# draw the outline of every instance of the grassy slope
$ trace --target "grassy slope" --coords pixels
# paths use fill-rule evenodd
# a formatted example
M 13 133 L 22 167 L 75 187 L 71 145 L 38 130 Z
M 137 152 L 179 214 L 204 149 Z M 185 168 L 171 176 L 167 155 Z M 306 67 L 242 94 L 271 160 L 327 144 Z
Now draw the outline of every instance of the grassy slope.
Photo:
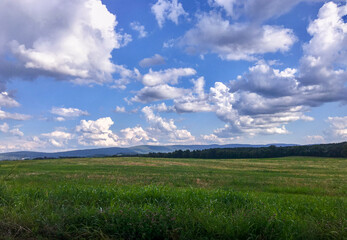
M 120 239 L 163 239 L 187 239 L 210 238 L 228 239 L 232 238 L 247 239 L 344 239 L 346 235 L 346 220 L 347 160 L 343 159 L 289 157 L 272 159 L 214 160 L 184 159 L 119 158 L 71 159 L 0 162 L 0 238 L 51 238 L 68 239 L 72 238 L 89 239 L 111 238 Z

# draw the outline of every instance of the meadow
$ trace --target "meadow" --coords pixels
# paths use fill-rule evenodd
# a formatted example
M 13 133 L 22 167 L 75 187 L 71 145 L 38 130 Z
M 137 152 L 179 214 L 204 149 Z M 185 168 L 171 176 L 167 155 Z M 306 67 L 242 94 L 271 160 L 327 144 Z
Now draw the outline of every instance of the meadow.
M 347 239 L 347 159 L 339 158 L 296 157 L 253 159 L 182 159 L 123 157 L 115 158 L 86 158 L 10 161 L 0 161 L 0 239 L 307 239 Z

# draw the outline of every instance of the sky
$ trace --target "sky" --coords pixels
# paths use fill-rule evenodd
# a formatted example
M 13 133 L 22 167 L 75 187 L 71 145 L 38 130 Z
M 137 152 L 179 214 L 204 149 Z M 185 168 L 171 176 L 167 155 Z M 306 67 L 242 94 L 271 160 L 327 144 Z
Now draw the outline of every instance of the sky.
M 341 142 L 347 139 L 347 1 L 287 0 L 105 0 L 1 0 L 0 5 L 0 152 L 29 150 L 38 151 L 55 151 L 107 147 L 124 147 L 147 144 L 154 145 L 181 144 L 230 144 L 235 143 L 258 144 L 278 143 L 307 144 Z

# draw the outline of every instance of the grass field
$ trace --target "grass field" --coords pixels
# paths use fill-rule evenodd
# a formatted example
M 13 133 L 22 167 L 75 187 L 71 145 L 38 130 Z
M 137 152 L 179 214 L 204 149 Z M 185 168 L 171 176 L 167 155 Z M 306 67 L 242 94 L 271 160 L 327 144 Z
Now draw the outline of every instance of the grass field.
M 347 159 L 295 157 L 266 159 L 219 160 L 138 158 L 126 158 L 59 159 L 51 160 L 11 161 L 0 162 L 0 239 L 347 239 Z

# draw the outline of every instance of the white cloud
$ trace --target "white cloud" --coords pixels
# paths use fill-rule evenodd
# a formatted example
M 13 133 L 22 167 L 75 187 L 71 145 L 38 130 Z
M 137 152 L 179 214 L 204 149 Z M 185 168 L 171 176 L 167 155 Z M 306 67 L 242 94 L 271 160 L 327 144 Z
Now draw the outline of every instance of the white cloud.
M 0 107 L 18 107 L 20 104 L 10 96 L 8 92 L 1 92 L 0 95 Z
M 308 43 L 304 45 L 304 55 L 300 62 L 299 70 L 288 68 L 281 71 L 270 66 L 263 61 L 258 62 L 255 66 L 249 68 L 249 72 L 240 77 L 235 81 L 231 81 L 231 91 L 236 93 L 240 100 L 236 102 L 235 108 L 243 114 L 266 114 L 292 111 L 294 108 L 298 112 L 303 112 L 307 111 L 309 107 L 315 107 L 327 102 L 347 101 L 347 90 L 346 86 L 347 78 L 347 62 L 344 57 L 347 50 L 347 25 L 342 18 L 346 13 L 347 9 L 346 5 L 339 6 L 331 2 L 323 5 L 319 12 L 317 19 L 311 22 L 308 28 L 308 32 L 312 35 L 312 39 Z
M 194 81 L 193 82 L 194 86 L 193 91 L 192 91 L 188 94 L 184 95 L 180 98 L 174 99 L 174 107 L 176 111 L 177 112 L 181 113 L 186 112 L 208 112 L 213 111 L 213 108 L 208 101 L 208 94 L 205 94 L 204 88 L 205 82 L 204 78 L 202 77 L 201 77 Z
M 12 135 L 21 137 L 25 135 L 24 134 L 22 131 L 21 132 L 19 128 L 14 128 L 12 129 L 8 132 L 12 134 Z
M 166 84 L 162 85 L 159 85 L 151 87 L 146 86 L 138 92 L 136 96 L 131 99 L 131 101 L 135 102 L 139 102 L 146 103 L 156 101 L 169 99 L 173 99 L 181 97 L 184 95 L 189 93 L 189 90 L 181 88 L 178 88 L 172 87 Z
M 141 143 L 143 144 L 154 143 L 158 141 L 154 138 L 147 135 L 149 134 L 141 127 L 139 126 L 135 126 L 137 127 L 123 129 L 120 131 L 123 137 L 124 141 L 123 145 L 133 145 Z
M 339 50 L 346 47 L 344 43 L 345 39 L 345 35 L 347 30 L 346 24 L 342 18 L 344 16 L 347 14 L 347 6 L 345 5 L 339 7 L 338 5 L 332 2 L 328 2 L 321 7 L 318 14 L 318 18 L 311 22 L 307 30 L 309 34 L 313 36 L 313 37 L 305 47 L 304 45 L 305 53 L 314 56 L 320 56 L 324 58 L 324 60 L 333 60 L 339 55 L 343 54 Z
M 319 11 L 318 18 L 311 22 L 307 30 L 312 37 L 310 41 L 304 46 L 304 56 L 301 60 L 300 73 L 299 78 L 302 85 L 308 87 L 314 88 L 313 92 L 317 97 L 316 101 L 330 101 L 333 99 L 343 99 L 346 101 L 347 92 L 345 84 L 347 77 L 347 62 L 346 58 L 347 46 L 347 25 L 342 18 L 343 16 L 347 14 L 347 4 L 339 6 L 332 2 L 330 2 L 323 5 Z
M 0 151 L 3 152 L 15 151 L 32 150 L 45 149 L 46 151 L 47 143 L 43 141 L 41 141 L 38 137 L 34 137 L 32 138 L 24 139 L 20 138 L 12 141 L 10 143 L 7 141 L 0 141 Z
M 116 88 L 124 90 L 129 83 L 134 80 L 138 80 L 142 77 L 138 69 L 136 68 L 133 69 L 135 70 L 130 70 L 125 67 L 126 66 L 119 65 L 115 65 L 115 74 L 119 74 L 119 78 L 115 80 L 114 81 L 114 85 L 113 83 L 112 88 Z
M 171 48 L 175 46 L 175 39 L 171 39 L 163 43 L 163 48 Z
M 78 143 L 85 146 L 100 146 L 107 147 L 116 146 L 120 145 L 119 141 L 119 137 L 110 130 L 110 128 L 114 123 L 110 117 L 106 117 L 104 118 L 100 118 L 94 121 L 90 120 L 89 121 L 81 120 L 79 125 L 76 128 L 76 132 L 79 134 L 78 139 Z
M 189 93 L 189 90 L 181 88 L 176 88 L 167 84 L 177 84 L 179 79 L 179 78 L 194 75 L 196 74 L 196 70 L 189 68 L 171 68 L 166 70 L 156 71 L 152 71 L 152 69 L 149 70 L 149 73 L 145 74 L 142 78 L 142 82 L 145 86 L 144 88 L 137 92 L 136 96 L 131 99 L 131 101 L 136 102 L 148 103 L 149 102 L 162 100 L 179 98 L 185 94 Z
M 86 116 L 90 114 L 86 111 L 81 110 L 77 108 L 63 108 L 53 107 L 50 112 L 53 114 L 63 117 L 75 117 Z M 61 118 L 60 118 L 56 120 L 63 121 L 63 119 Z
M 54 132 L 42 134 L 42 136 L 54 138 L 63 139 L 71 139 L 72 135 L 69 133 L 57 130 L 58 131 L 52 131 Z
M 293 95 L 298 91 L 298 87 L 299 83 L 295 77 L 297 70 L 295 69 L 287 68 L 282 71 L 273 68 L 263 61 L 260 61 L 255 65 L 249 68 L 249 72 L 248 72 L 242 76 L 236 81 L 231 82 L 231 86 L 233 90 L 244 90 L 252 92 L 255 92 L 264 96 L 272 97 L 289 96 Z
M 231 137 L 220 137 L 214 134 L 210 134 L 208 135 L 201 135 L 201 138 L 204 143 L 208 143 L 208 144 L 212 143 L 227 144 L 233 141 L 240 139 L 240 137 L 239 136 Z
M 229 16 L 233 16 L 234 14 L 234 4 L 238 2 L 235 0 L 209 0 L 209 3 L 212 5 L 214 5 L 224 8 L 226 12 Z
M 217 115 L 218 116 L 224 121 L 226 122 L 238 119 L 238 115 L 237 110 L 233 109 L 233 105 L 236 101 L 235 94 L 231 93 L 229 88 L 224 84 L 220 82 L 216 82 L 214 87 L 211 87 L 210 90 L 209 96 L 209 100 L 215 107 L 215 111 Z
M 226 130 L 229 130 L 235 134 L 244 133 L 251 135 L 260 134 L 286 134 L 289 132 L 285 129 L 285 125 L 291 122 L 299 120 L 309 121 L 314 120 L 310 117 L 306 116 L 302 113 L 305 109 L 301 107 L 288 107 L 283 109 L 277 108 L 277 111 L 268 111 L 267 107 L 272 107 L 265 104 L 262 108 L 262 102 L 263 98 L 256 98 L 254 102 L 244 103 L 245 98 L 236 93 L 231 93 L 229 88 L 221 83 L 216 84 L 215 88 L 211 88 L 210 93 L 210 100 L 216 105 L 216 113 L 219 118 L 229 125 L 221 131 L 216 132 L 219 134 L 224 135 Z M 248 112 L 242 109 L 243 105 L 253 107 L 259 112 Z M 248 92 L 244 96 L 250 96 Z
M 6 123 L 4 123 L 0 125 L 0 132 L 7 133 L 9 130 L 9 125 Z
M 41 134 L 43 137 L 47 139 L 47 141 L 55 147 L 65 147 L 69 140 L 73 139 L 73 135 L 70 133 L 62 131 L 57 130 L 50 133 L 47 133 Z
M 145 27 L 138 22 L 132 22 L 131 21 L 130 26 L 133 30 L 138 32 L 139 34 L 138 38 L 139 36 L 139 38 L 143 38 L 147 37 L 148 33 L 145 31 Z
M 290 107 L 282 109 L 277 108 L 277 111 L 268 111 L 266 105 L 262 108 L 261 98 L 248 99 L 248 101 L 254 100 L 254 102 L 244 102 L 246 98 L 238 92 L 232 92 L 231 89 L 221 82 L 216 82 L 214 87 L 211 87 L 208 95 L 208 99 L 204 98 L 203 102 L 209 111 L 214 111 L 221 120 L 226 123 L 225 127 L 215 130 L 211 135 L 203 135 L 203 139 L 207 141 L 211 141 L 217 137 L 222 139 L 221 141 L 225 142 L 226 140 L 230 141 L 242 135 L 247 135 L 252 136 L 260 134 L 287 134 L 290 133 L 286 130 L 285 125 L 291 122 L 299 120 L 309 121 L 313 120 L 312 118 L 304 115 L 303 113 L 305 109 L 301 107 Z M 260 111 L 248 112 L 244 111 L 243 104 L 249 108 L 254 108 Z M 246 96 L 249 97 L 251 93 L 245 92 Z M 203 107 L 200 111 L 204 111 Z
M 151 8 L 152 12 L 155 16 L 157 21 L 160 28 L 162 28 L 166 20 L 166 19 L 170 20 L 176 24 L 177 26 L 178 22 L 178 18 L 181 16 L 185 16 L 188 15 L 184 10 L 181 3 L 178 2 L 178 0 L 158 0 Z
M 329 117 L 327 121 L 330 125 L 329 129 L 325 131 L 325 133 L 330 140 L 335 141 L 346 141 L 347 139 L 347 116 L 343 117 Z
M 89 83 L 93 82 L 100 83 L 111 81 L 114 70 L 114 64 L 110 61 L 112 50 L 123 46 L 132 39 L 129 34 L 116 33 L 114 29 L 117 25 L 116 16 L 109 12 L 104 4 L 99 0 L 78 0 L 67 2 L 59 0 L 55 0 L 44 2 L 37 0 L 24 1 L 18 0 L 5 0 L 0 2 L 0 55 L 5 54 L 15 56 L 16 61 L 8 61 L 2 58 L 2 65 L 7 69 L 2 69 L 1 74 L 8 78 L 18 76 L 25 78 L 32 78 L 41 75 L 46 75 L 67 79 L 77 79 L 80 83 L 84 82 Z
M 188 131 L 184 129 L 177 129 L 177 127 L 175 124 L 173 119 L 168 120 L 154 114 L 153 110 L 149 107 L 147 106 L 142 109 L 147 121 L 150 125 L 150 128 L 146 131 L 149 132 L 151 136 L 156 136 L 156 138 L 160 138 L 160 140 L 164 142 L 164 141 L 173 143 L 176 142 L 190 142 L 195 141 L 195 137 L 191 135 L 192 134 Z
M 191 76 L 196 74 L 196 70 L 191 68 L 172 68 L 168 69 L 159 71 L 153 71 L 150 68 L 149 73 L 148 73 L 144 75 L 142 81 L 144 85 L 149 86 L 154 86 L 167 83 L 173 84 L 177 84 L 180 77 Z
M 120 130 L 119 134 L 116 134 L 109 128 L 114 124 L 111 118 L 107 117 L 98 119 L 95 121 L 90 121 L 82 120 L 76 128 L 76 135 L 78 143 L 85 146 L 101 146 L 105 147 L 120 146 L 126 146 L 140 144 L 151 144 L 161 142 L 170 142 L 170 143 L 191 141 L 195 138 L 186 130 L 178 129 L 173 120 L 167 120 L 155 115 L 150 107 L 145 107 L 142 111 L 145 115 L 146 119 L 150 126 L 149 128 L 143 129 L 140 125 L 132 128 L 127 128 Z
M 159 65 L 161 65 L 165 64 L 165 60 L 161 55 L 157 54 L 156 53 L 153 57 L 147 58 L 142 59 L 139 63 L 139 65 L 143 68 Z
M 162 112 L 174 112 L 175 110 L 173 106 L 167 106 L 163 101 L 162 103 L 154 105 L 151 105 L 150 107 L 153 111 Z
M 325 143 L 325 138 L 323 136 L 319 135 L 308 135 L 310 136 L 306 136 L 305 139 L 306 143 L 311 144 L 320 144 Z
M 198 16 L 198 22 L 195 27 L 186 32 L 184 36 L 179 41 L 179 45 L 183 46 L 189 54 L 205 54 L 211 52 L 219 55 L 220 58 L 228 60 L 255 60 L 259 54 L 279 52 L 277 51 L 287 52 L 296 40 L 292 30 L 278 26 L 272 26 L 268 25 L 260 26 L 248 24 L 236 23 L 232 23 L 228 20 L 223 19 L 220 14 L 213 12 Z
M 217 116 L 226 123 L 226 127 L 215 130 L 213 134 L 204 136 L 207 139 L 235 137 L 240 134 L 254 135 L 259 134 L 284 134 L 288 133 L 285 127 L 288 123 L 300 120 L 310 121 L 314 119 L 303 114 L 311 108 L 318 106 L 326 102 L 340 101 L 345 103 L 347 99 L 346 83 L 347 79 L 346 69 L 347 63 L 345 59 L 347 25 L 342 18 L 347 12 L 347 5 L 339 5 L 331 2 L 323 5 L 318 14 L 318 18 L 310 23 L 308 31 L 313 37 L 304 47 L 304 53 L 298 70 L 289 68 L 281 70 L 270 67 L 265 61 L 260 61 L 250 68 L 248 72 L 231 82 L 230 87 L 218 82 L 215 87 L 210 89 L 209 100 L 214 106 Z M 344 118 L 329 118 L 330 128 L 325 134 L 327 139 L 337 141 L 346 140 Z M 321 142 L 325 139 L 318 136 L 307 136 L 306 141 L 311 142 Z
M 118 34 L 117 37 L 118 42 L 120 43 L 120 47 L 125 47 L 127 45 L 133 40 L 131 35 L 126 33 L 121 33 L 123 34 Z
M 64 117 L 57 117 L 53 119 L 58 122 L 62 122 L 66 120 Z
M 230 89 L 236 100 L 229 107 L 225 104 L 218 108 L 216 114 L 229 125 L 213 134 L 218 135 L 227 135 L 226 133 L 240 130 L 249 134 L 270 133 L 286 133 L 285 128 L 281 127 L 291 122 L 299 120 L 310 121 L 314 119 L 303 114 L 311 108 L 327 102 L 347 101 L 347 91 L 346 87 L 347 77 L 346 69 L 347 63 L 344 56 L 347 51 L 346 46 L 347 25 L 342 18 L 347 12 L 346 4 L 340 5 L 330 2 L 323 5 L 320 10 L 317 19 L 311 22 L 308 28 L 308 33 L 313 36 L 310 41 L 304 45 L 304 55 L 301 59 L 299 70 L 287 68 L 281 71 L 270 66 L 263 61 L 259 62 L 236 80 L 231 82 Z M 307 142 L 321 142 L 325 139 L 333 141 L 346 140 L 343 118 L 329 118 L 330 129 L 326 131 L 324 139 L 317 135 L 306 137 Z
M 0 118 L 1 120 L 6 119 L 21 120 L 19 121 L 27 120 L 31 118 L 31 116 L 25 114 L 13 113 L 6 112 L 0 109 Z
M 125 113 L 126 112 L 125 107 L 116 106 L 115 111 L 115 112 L 120 113 Z
M 7 133 L 8 133 L 14 136 L 18 136 L 20 137 L 24 136 L 24 133 L 19 130 L 21 129 L 17 128 L 14 128 L 10 129 L 10 126 L 6 123 L 2 123 L 4 124 L 0 124 L 0 132 Z

